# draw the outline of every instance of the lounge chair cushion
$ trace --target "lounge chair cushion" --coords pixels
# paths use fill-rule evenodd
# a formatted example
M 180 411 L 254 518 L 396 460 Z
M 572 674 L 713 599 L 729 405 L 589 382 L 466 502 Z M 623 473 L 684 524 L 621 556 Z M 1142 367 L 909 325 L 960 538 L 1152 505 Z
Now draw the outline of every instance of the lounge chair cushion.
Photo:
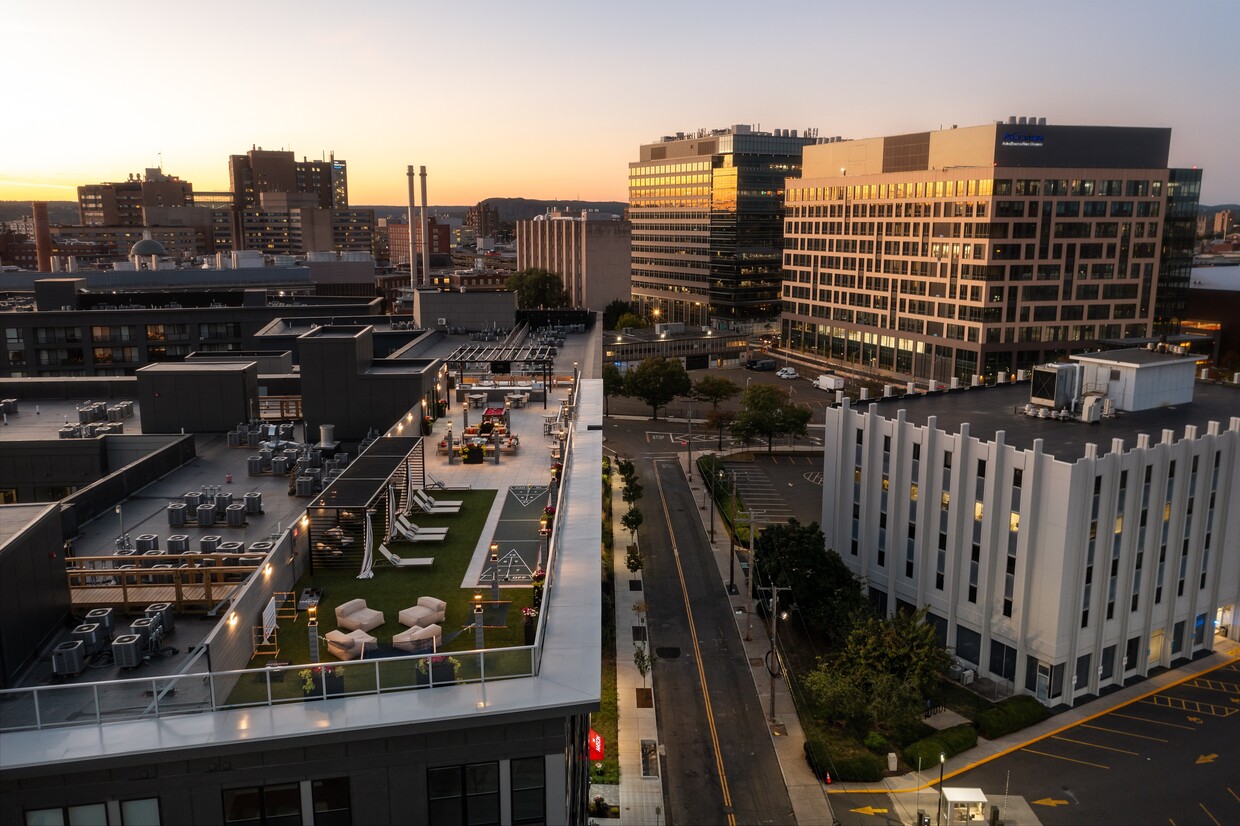
M 352 660 L 360 656 L 366 644 L 377 643 L 377 639 L 361 630 L 354 630 L 347 633 L 334 629 L 323 636 L 327 644 L 329 653 L 341 660 Z
M 335 609 L 336 618 L 338 627 L 350 630 L 368 631 L 385 623 L 383 612 L 368 608 L 365 600 L 359 598 L 343 603 Z
M 445 620 L 446 603 L 433 597 L 422 596 L 416 605 L 402 610 L 399 614 L 399 621 L 402 625 L 411 626 L 426 627 L 434 623 L 441 623 Z
M 392 641 L 393 647 L 411 652 L 414 648 L 413 642 L 430 639 L 434 641 L 435 651 L 440 647 L 442 636 L 442 630 L 439 624 L 432 624 L 426 627 L 415 626 L 393 636 Z

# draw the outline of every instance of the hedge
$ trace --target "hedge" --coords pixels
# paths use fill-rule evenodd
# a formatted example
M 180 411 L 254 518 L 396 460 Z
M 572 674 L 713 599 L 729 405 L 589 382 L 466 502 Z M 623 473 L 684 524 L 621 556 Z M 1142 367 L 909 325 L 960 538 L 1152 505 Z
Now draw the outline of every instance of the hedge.
M 875 755 L 863 755 L 839 758 L 833 761 L 825 744 L 818 740 L 807 740 L 804 744 L 804 750 L 807 762 L 817 778 L 824 779 L 827 772 L 832 772 L 833 780 L 848 782 L 877 782 L 882 780 L 886 762 Z
M 966 723 L 940 731 L 932 736 L 914 743 L 906 748 L 903 755 L 905 763 L 910 766 L 920 766 L 924 768 L 938 763 L 940 754 L 952 757 L 977 745 L 978 735 L 972 724 Z
M 990 740 L 1015 732 L 1046 719 L 1049 715 L 1048 710 L 1031 695 L 1020 695 L 1006 699 L 994 707 L 979 714 L 977 720 L 978 733 L 983 737 Z

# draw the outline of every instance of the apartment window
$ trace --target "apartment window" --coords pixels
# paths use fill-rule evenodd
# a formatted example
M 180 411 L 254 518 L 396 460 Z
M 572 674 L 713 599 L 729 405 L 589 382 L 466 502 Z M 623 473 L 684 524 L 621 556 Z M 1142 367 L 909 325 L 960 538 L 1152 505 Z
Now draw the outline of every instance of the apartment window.
M 266 824 L 270 826 L 298 826 L 302 821 L 299 783 L 289 783 L 276 785 L 225 790 L 223 794 L 225 824 Z
M 427 770 L 428 808 L 429 822 L 434 826 L 485 826 L 499 823 L 499 777 L 498 762 L 489 762 L 431 769 Z
M 545 822 L 545 762 L 542 756 L 530 758 L 514 759 L 510 761 L 511 785 L 511 807 L 513 824 L 540 824 Z

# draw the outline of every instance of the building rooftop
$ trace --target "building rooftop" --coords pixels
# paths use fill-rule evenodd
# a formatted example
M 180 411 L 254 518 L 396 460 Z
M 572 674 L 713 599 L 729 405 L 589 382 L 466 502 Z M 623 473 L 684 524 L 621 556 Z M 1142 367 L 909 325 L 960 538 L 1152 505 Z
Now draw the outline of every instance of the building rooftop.
M 1083 353 L 1070 356 L 1071 360 L 1140 366 L 1168 364 L 1197 360 L 1194 356 L 1177 353 L 1141 348 L 1130 348 L 1128 349 Z
M 1006 444 L 1021 449 L 1032 449 L 1035 440 L 1042 439 L 1044 453 L 1064 462 L 1073 462 L 1085 457 L 1087 444 L 1095 444 L 1100 455 L 1110 452 L 1113 438 L 1123 440 L 1125 450 L 1133 448 L 1140 434 L 1147 434 L 1153 444 L 1161 440 L 1162 430 L 1171 430 L 1176 439 L 1183 438 L 1186 426 L 1195 426 L 1203 434 L 1212 420 L 1224 428 L 1240 426 L 1240 387 L 1197 382 L 1192 403 L 1117 415 L 1095 424 L 1030 417 L 1024 413 L 1024 406 L 1029 400 L 1029 383 L 1020 383 L 917 395 L 875 403 L 878 415 L 893 420 L 902 409 L 908 422 L 923 426 L 934 416 L 936 429 L 950 434 L 959 432 L 962 424 L 968 423 L 970 436 L 985 441 L 991 440 L 1002 430 Z

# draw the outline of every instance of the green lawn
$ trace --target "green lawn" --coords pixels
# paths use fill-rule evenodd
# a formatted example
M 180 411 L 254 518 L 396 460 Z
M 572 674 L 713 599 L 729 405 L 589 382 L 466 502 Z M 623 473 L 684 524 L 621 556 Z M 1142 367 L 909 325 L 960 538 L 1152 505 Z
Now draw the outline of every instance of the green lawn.
M 603 488 L 603 522 L 604 544 L 602 550 L 602 638 L 601 697 L 600 710 L 591 714 L 591 727 L 604 738 L 605 756 L 601 773 L 592 769 L 591 781 L 603 784 L 615 784 L 619 782 L 618 747 L 618 712 L 616 678 L 615 606 L 612 543 L 608 541 L 612 533 L 611 518 L 611 485 L 605 477 Z
M 358 580 L 356 569 L 319 569 L 307 574 L 294 586 L 297 593 L 308 586 L 324 589 L 318 611 L 320 637 L 336 628 L 335 607 L 354 598 L 366 599 L 368 607 L 384 612 L 385 623 L 370 632 L 382 644 L 389 644 L 392 636 L 405 629 L 397 620 L 400 610 L 416 604 L 420 596 L 434 596 L 447 602 L 446 618 L 442 625 L 445 636 L 474 624 L 471 604 L 475 588 L 460 587 L 496 496 L 496 490 L 451 491 L 452 498 L 464 500 L 459 515 L 416 515 L 415 522 L 422 527 L 450 527 L 448 536 L 443 543 L 410 543 L 398 540 L 387 544 L 395 554 L 408 557 L 435 556 L 433 567 L 398 569 L 377 553 L 371 580 Z M 279 620 L 278 632 L 279 656 L 260 655 L 251 660 L 250 668 L 260 668 L 272 659 L 298 664 L 310 664 L 308 614 L 302 611 L 295 620 Z M 532 604 L 531 587 L 501 588 L 501 600 L 510 600 L 506 628 L 485 628 L 485 642 L 487 649 L 524 645 L 522 609 Z M 529 673 L 529 655 L 522 652 L 498 652 L 486 655 L 486 676 Z M 341 664 L 348 692 L 374 690 L 375 663 L 355 663 Z M 383 688 L 410 684 L 417 678 L 410 663 L 386 662 L 380 664 L 380 678 Z M 261 671 L 242 680 L 230 696 L 231 703 L 259 700 L 266 698 L 265 675 Z M 471 628 L 443 646 L 445 652 L 473 650 L 476 634 Z M 300 685 L 287 674 L 283 682 L 273 685 L 273 697 L 301 698 Z M 475 678 L 480 670 L 476 657 L 460 660 L 459 678 Z M 336 659 L 327 652 L 326 643 L 320 640 L 319 659 L 335 665 Z M 484 601 L 490 599 L 490 588 L 482 588 Z

